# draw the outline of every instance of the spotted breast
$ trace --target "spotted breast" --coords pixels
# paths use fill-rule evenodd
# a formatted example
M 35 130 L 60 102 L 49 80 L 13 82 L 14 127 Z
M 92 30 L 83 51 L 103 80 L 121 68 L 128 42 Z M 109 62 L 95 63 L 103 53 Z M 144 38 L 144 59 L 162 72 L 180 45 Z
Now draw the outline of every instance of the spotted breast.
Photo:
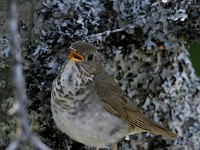
M 94 86 L 94 76 L 88 74 L 84 67 L 79 64 L 72 61 L 67 61 L 64 65 L 60 74 L 54 81 L 52 87 L 51 106 L 53 117 L 57 126 L 61 131 L 65 133 L 71 138 L 84 144 L 89 146 L 100 147 L 104 147 L 108 144 L 115 143 L 125 136 L 126 136 L 129 131 L 130 127 L 125 121 L 106 111 L 103 106 L 98 96 L 95 91 Z

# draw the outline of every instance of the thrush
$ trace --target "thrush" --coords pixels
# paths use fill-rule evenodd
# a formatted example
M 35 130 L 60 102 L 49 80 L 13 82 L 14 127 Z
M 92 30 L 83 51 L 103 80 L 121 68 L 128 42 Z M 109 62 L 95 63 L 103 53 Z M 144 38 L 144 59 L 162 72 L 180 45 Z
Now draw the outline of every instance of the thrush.
M 101 148 L 111 144 L 113 149 L 116 149 L 116 143 L 127 135 L 136 134 L 144 132 L 150 132 L 155 134 L 162 135 L 170 139 L 178 138 L 178 134 L 177 134 L 155 122 L 150 119 L 141 112 L 137 106 L 131 99 L 118 85 L 110 75 L 104 70 L 104 59 L 97 51 L 93 44 L 83 41 L 77 41 L 72 44 L 70 48 L 70 55 L 63 65 L 60 73 L 53 82 L 51 96 L 51 108 L 56 127 L 73 139 L 87 146 Z

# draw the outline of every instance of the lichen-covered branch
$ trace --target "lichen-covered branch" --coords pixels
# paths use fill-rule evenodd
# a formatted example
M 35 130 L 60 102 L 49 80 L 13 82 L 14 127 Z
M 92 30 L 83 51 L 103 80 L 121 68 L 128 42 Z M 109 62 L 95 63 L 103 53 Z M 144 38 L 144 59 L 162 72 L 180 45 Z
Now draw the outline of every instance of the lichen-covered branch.
M 50 100 L 51 85 L 53 80 L 57 75 L 63 62 L 66 60 L 67 50 L 68 46 L 73 42 L 77 40 L 86 40 L 95 44 L 99 51 L 106 57 L 107 65 L 106 69 L 115 77 L 122 89 L 127 92 L 143 111 L 156 121 L 161 123 L 182 135 L 183 136 L 174 141 L 170 141 L 147 134 L 132 135 L 128 141 L 122 140 L 119 146 L 123 150 L 128 148 L 137 149 L 199 149 L 200 123 L 200 88 L 199 79 L 195 74 L 188 51 L 188 46 L 195 41 L 199 41 L 200 33 L 200 1 L 196 0 L 161 0 L 157 1 L 149 0 L 121 0 L 117 1 L 95 0 L 91 1 L 83 0 L 43 0 L 39 1 L 23 0 L 17 1 L 19 14 L 18 23 L 23 58 L 23 63 L 24 75 L 26 79 L 26 91 L 31 102 L 28 109 L 30 116 L 25 116 L 30 118 L 30 127 L 46 143 L 53 149 L 61 150 L 66 149 L 84 149 L 83 145 L 74 142 L 56 128 L 54 122 L 51 117 Z M 2 145 L 3 149 L 7 146 L 13 134 L 15 127 L 15 122 L 11 119 L 9 120 L 6 113 L 11 104 L 13 98 L 9 93 L 10 86 L 6 79 L 9 73 L 7 71 L 9 67 L 8 42 L 6 15 L 7 13 L 6 7 L 7 0 L 1 0 L 0 5 L 0 50 L 0 77 L 2 81 L 0 79 L 0 112 L 1 116 L 0 129 L 0 150 Z M 16 108 L 20 107 L 18 102 L 16 106 Z M 16 126 L 21 128 L 20 124 Z M 16 141 L 17 144 L 22 141 Z
M 10 20 L 9 24 L 10 28 L 10 44 L 11 54 L 13 59 L 12 72 L 13 83 L 15 90 L 16 99 L 16 103 L 10 110 L 11 113 L 15 113 L 17 115 L 17 119 L 18 125 L 16 131 L 17 129 L 15 140 L 5 149 L 8 150 L 13 150 L 17 149 L 20 144 L 26 142 L 30 143 L 31 144 L 37 148 L 43 150 L 51 150 L 46 145 L 42 143 L 40 139 L 34 135 L 32 133 L 29 126 L 27 106 L 28 100 L 26 93 L 25 82 L 23 74 L 22 63 L 21 49 L 20 48 L 18 31 L 17 20 L 18 19 L 17 14 L 16 0 L 10 0 L 9 10 L 10 16 Z

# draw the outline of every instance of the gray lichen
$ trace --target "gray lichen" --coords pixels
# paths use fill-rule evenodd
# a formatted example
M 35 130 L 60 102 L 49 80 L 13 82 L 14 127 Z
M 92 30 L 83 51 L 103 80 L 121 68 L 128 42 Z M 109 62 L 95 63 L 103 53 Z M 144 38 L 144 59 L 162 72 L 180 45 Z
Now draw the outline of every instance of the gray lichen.
M 18 4 L 19 10 L 19 28 L 24 60 L 24 70 L 26 77 L 27 89 L 27 93 L 31 101 L 29 108 L 31 128 L 38 134 L 47 145 L 53 149 L 87 149 L 80 144 L 75 143 L 66 136 L 56 129 L 55 125 L 51 117 L 50 104 L 50 99 L 51 83 L 58 73 L 63 62 L 65 61 L 67 53 L 67 48 L 73 41 L 86 39 L 95 44 L 100 52 L 105 56 L 108 63 L 106 67 L 109 72 L 113 75 L 119 84 L 143 110 L 143 112 L 147 114 L 156 121 L 161 123 L 182 135 L 178 140 L 171 141 L 149 134 L 143 134 L 131 136 L 129 140 L 123 140 L 119 145 L 123 150 L 130 149 L 181 149 L 199 149 L 200 121 L 200 91 L 199 79 L 195 75 L 187 50 L 189 45 L 200 37 L 200 25 L 199 10 L 200 2 L 183 0 L 179 1 L 164 0 L 160 1 L 152 1 L 148 0 L 142 1 L 133 0 L 125 1 L 105 1 L 93 0 L 95 1 L 81 0 L 74 1 L 62 0 L 25 1 L 20 0 Z M 0 128 L 1 134 L 0 147 L 4 148 L 10 141 L 14 133 L 15 120 L 8 115 L 7 112 L 14 100 L 12 96 L 10 83 L 8 79 L 10 62 L 8 52 L 8 35 L 6 25 L 6 0 L 0 3 L 1 12 L 0 29 L 0 93 L 0 108 L 1 119 Z

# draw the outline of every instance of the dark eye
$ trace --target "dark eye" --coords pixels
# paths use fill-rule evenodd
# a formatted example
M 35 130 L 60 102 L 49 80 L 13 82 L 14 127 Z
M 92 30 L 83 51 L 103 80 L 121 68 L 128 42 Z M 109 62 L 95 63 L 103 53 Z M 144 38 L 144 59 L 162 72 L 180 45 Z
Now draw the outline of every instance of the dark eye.
M 92 61 L 93 60 L 95 55 L 93 54 L 95 53 L 90 53 L 89 55 L 88 53 L 87 59 L 88 61 Z

